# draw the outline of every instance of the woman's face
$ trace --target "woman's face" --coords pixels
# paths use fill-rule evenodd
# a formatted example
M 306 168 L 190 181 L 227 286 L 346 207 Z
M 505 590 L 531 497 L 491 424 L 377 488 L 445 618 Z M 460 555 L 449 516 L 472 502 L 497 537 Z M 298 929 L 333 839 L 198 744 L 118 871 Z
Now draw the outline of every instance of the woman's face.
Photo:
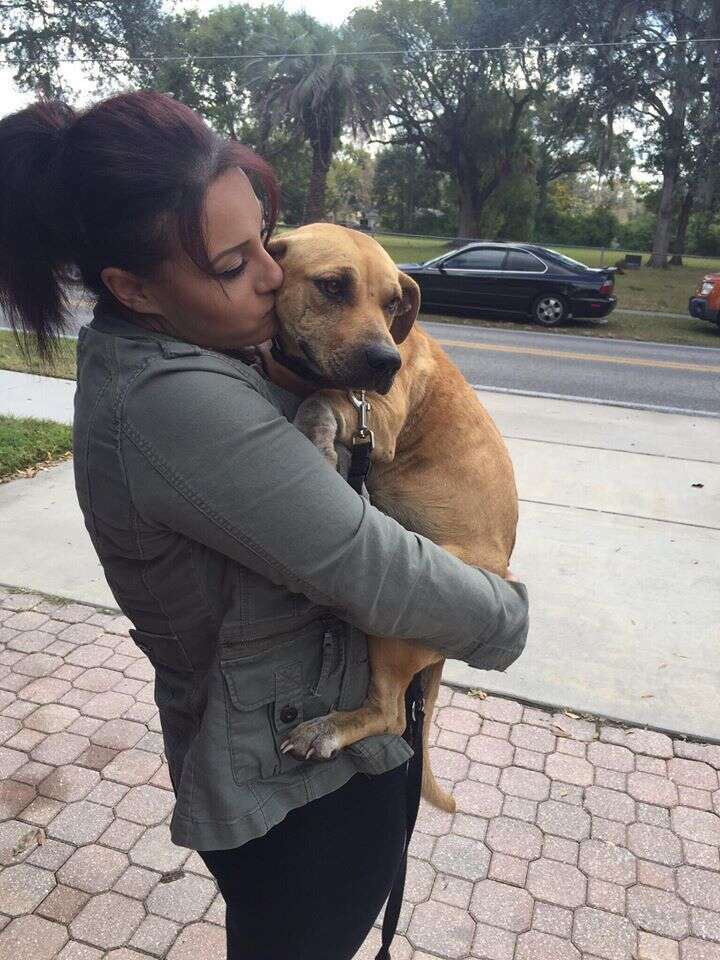
M 203 273 L 180 248 L 172 259 L 164 262 L 157 276 L 150 281 L 143 281 L 144 291 L 153 305 L 158 328 L 187 341 L 211 348 L 232 349 L 259 344 L 273 337 L 278 329 L 274 311 L 274 293 L 282 281 L 282 270 L 264 248 L 262 235 L 263 223 L 262 208 L 246 175 L 238 167 L 221 174 L 208 189 L 205 205 L 205 232 L 208 254 L 214 273 L 213 277 Z

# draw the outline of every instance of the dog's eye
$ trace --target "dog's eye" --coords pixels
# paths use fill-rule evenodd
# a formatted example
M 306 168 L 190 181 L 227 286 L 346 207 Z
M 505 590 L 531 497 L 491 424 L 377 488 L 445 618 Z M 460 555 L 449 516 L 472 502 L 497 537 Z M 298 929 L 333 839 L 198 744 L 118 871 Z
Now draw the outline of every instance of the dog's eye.
M 400 298 L 395 298 L 389 302 L 387 306 L 387 311 L 391 316 L 395 316 L 400 308 L 402 302 Z
M 344 284 L 339 280 L 330 278 L 328 279 L 320 279 L 315 282 L 323 293 L 331 297 L 338 297 L 342 295 L 344 291 Z

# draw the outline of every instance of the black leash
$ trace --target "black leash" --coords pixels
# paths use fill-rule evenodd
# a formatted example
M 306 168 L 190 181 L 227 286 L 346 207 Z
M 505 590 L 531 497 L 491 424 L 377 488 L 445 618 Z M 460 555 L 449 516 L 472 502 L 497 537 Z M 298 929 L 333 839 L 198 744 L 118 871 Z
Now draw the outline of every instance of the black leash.
M 407 724 L 404 736 L 413 749 L 414 753 L 407 763 L 407 818 L 405 846 L 402 860 L 386 905 L 382 931 L 382 945 L 376 956 L 376 960 L 391 960 L 390 947 L 397 929 L 403 898 L 406 877 L 408 849 L 416 821 L 421 797 L 423 761 L 422 745 L 424 718 L 424 701 L 421 678 L 421 673 L 416 673 L 406 692 L 405 697 Z
M 403 855 L 386 906 L 382 929 L 382 945 L 375 960 L 391 960 L 390 947 L 396 932 L 402 905 L 406 878 L 408 849 L 416 821 L 421 798 L 423 759 L 424 700 L 421 677 L 421 673 L 416 673 L 405 693 L 405 704 L 407 723 L 403 736 L 413 749 L 413 755 L 407 763 L 406 778 L 406 834 Z M 359 495 L 370 471 L 374 437 L 369 427 L 370 404 L 366 398 L 365 391 L 361 389 L 359 398 L 350 390 L 348 396 L 358 413 L 358 427 L 352 437 L 351 461 L 347 481 Z

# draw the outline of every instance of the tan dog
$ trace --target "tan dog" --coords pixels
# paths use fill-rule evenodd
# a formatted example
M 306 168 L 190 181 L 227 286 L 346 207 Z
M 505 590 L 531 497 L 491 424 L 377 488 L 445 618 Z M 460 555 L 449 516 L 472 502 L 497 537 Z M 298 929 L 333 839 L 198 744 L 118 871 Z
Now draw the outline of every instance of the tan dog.
M 501 435 L 463 376 L 432 338 L 414 325 L 420 302 L 419 287 L 399 270 L 380 244 L 361 233 L 329 224 L 312 224 L 272 241 L 269 249 L 285 271 L 276 304 L 282 349 L 278 359 L 309 381 L 307 398 L 300 406 L 295 423 L 336 466 L 335 440 L 349 446 L 359 418 L 347 394 L 348 388 L 372 390 L 370 424 L 375 436 L 374 463 L 367 485 L 372 503 L 411 530 L 430 538 L 466 562 L 505 576 L 514 544 L 517 520 L 517 496 L 511 460 Z M 436 806 L 453 812 L 455 801 L 439 787 L 428 764 L 428 733 L 445 661 L 431 649 L 395 638 L 370 637 L 369 652 L 372 674 L 367 700 L 359 710 L 335 713 L 297 725 L 282 748 L 297 757 L 331 758 L 340 749 L 372 734 L 403 732 L 406 725 L 404 695 L 415 673 L 422 670 L 425 704 L 423 797 Z

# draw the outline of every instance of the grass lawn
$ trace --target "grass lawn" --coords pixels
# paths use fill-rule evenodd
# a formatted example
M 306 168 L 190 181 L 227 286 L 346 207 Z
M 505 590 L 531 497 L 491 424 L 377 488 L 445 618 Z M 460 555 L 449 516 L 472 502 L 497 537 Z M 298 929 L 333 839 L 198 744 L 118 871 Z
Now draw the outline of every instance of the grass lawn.
M 74 340 L 67 339 L 60 342 L 60 352 L 54 365 L 41 364 L 37 359 L 32 358 L 29 364 L 24 357 L 12 332 L 0 330 L 0 369 L 34 373 L 68 379 L 76 379 L 76 344 Z M 33 351 L 33 338 L 28 338 L 28 347 Z
M 22 476 L 32 476 L 39 468 L 67 458 L 72 448 L 72 431 L 70 427 L 50 421 L 6 416 L 0 416 L 0 482 Z

